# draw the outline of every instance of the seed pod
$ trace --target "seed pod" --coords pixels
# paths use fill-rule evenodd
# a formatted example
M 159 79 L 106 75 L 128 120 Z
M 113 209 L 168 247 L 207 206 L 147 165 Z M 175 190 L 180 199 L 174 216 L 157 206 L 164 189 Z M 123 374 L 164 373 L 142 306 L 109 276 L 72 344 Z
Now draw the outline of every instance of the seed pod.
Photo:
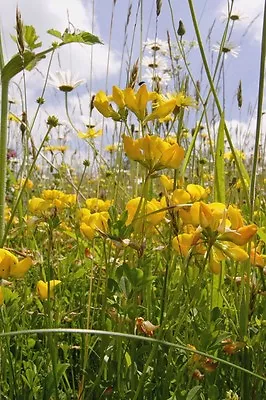
M 17 38 L 17 42 L 18 50 L 20 54 L 24 54 L 23 53 L 25 49 L 24 43 L 23 26 L 21 15 L 20 11 L 19 10 L 17 6 L 16 11 L 16 26 Z
M 237 92 L 237 99 L 239 110 L 242 106 L 243 101 L 242 94 L 242 83 L 240 79 Z
M 160 15 L 162 4 L 162 0 L 156 0 L 156 16 L 158 17 Z
M 178 35 L 182 38 L 186 32 L 184 24 L 183 23 L 181 19 L 179 22 L 178 30 L 177 31 Z
M 130 73 L 130 77 L 128 87 L 132 87 L 130 88 L 134 89 L 137 79 L 138 75 L 138 64 L 139 60 L 137 59 L 132 68 Z

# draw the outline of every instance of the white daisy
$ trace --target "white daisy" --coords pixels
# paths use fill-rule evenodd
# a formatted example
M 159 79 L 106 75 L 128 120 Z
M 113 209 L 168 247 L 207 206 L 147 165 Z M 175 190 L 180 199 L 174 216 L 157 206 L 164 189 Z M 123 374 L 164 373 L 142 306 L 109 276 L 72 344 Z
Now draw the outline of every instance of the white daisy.
M 146 83 L 147 81 L 152 88 L 154 84 L 158 84 L 158 83 L 162 86 L 167 86 L 168 83 L 171 79 L 171 77 L 168 72 L 158 72 L 151 69 L 146 69 L 144 74 L 142 76 L 143 79 Z
M 219 53 L 220 52 L 224 53 L 225 57 L 226 59 L 229 53 L 230 54 L 234 57 L 236 58 L 239 54 L 240 50 L 240 46 L 237 46 L 235 45 L 231 42 L 225 42 L 223 46 L 219 43 L 217 45 L 213 45 L 212 50 Z
M 65 92 L 70 92 L 81 84 L 84 83 L 84 80 L 78 80 L 76 76 L 72 75 L 71 71 L 67 70 L 69 71 L 59 71 L 55 72 L 55 74 L 50 73 L 48 83 L 53 86 L 57 88 L 59 90 Z
M 249 17 L 241 12 L 241 11 L 233 9 L 230 15 L 226 11 L 222 13 L 221 17 L 222 21 L 227 21 L 228 19 L 228 18 L 232 21 L 236 22 L 243 21 L 243 20 L 248 18 Z
M 147 56 L 143 57 L 142 61 L 142 65 L 147 68 L 158 71 L 164 71 L 168 68 L 166 60 L 161 56 L 157 54 L 153 55 L 155 56 Z
M 168 53 L 169 51 L 168 43 L 159 39 L 154 40 L 152 39 L 148 39 L 147 41 L 143 43 L 144 49 L 142 50 L 146 50 L 150 53 L 154 54 L 155 51 L 164 55 Z

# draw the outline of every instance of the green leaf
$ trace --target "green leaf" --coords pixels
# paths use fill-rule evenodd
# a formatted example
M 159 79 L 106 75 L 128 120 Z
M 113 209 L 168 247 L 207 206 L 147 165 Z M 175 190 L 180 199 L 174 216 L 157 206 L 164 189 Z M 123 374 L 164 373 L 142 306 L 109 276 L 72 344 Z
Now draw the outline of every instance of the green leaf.
M 30 51 L 26 51 L 22 54 L 24 55 L 17 54 L 3 67 L 2 74 L 2 79 L 8 81 L 11 79 L 25 68 L 34 60 L 35 56 L 36 55 L 32 52 Z
M 129 368 L 130 367 L 132 363 L 131 358 L 128 352 L 125 353 L 125 357 L 127 368 Z
M 23 29 L 24 39 L 27 45 L 30 50 L 33 50 L 39 47 L 41 47 L 42 43 L 43 42 L 37 42 L 39 38 L 39 37 L 36 33 L 36 32 L 35 28 L 31 25 L 27 25 L 23 27 Z
M 70 43 L 81 43 L 89 45 L 97 44 L 102 44 L 102 43 L 98 37 L 88 32 L 82 31 L 82 32 L 75 34 L 77 33 L 71 33 L 65 32 L 62 36 L 63 44 Z
M 46 32 L 49 34 L 58 38 L 62 40 L 62 34 L 58 31 L 54 29 L 50 29 Z
M 142 282 L 144 274 L 142 270 L 138 268 L 130 268 L 128 264 L 125 263 L 123 264 L 124 272 L 126 276 L 130 282 L 132 286 L 136 287 L 137 286 Z
M 45 385 L 43 393 L 43 399 L 48 400 L 50 400 L 51 397 L 55 391 L 54 379 L 54 375 L 53 371 L 50 371 L 45 380 Z M 63 375 L 69 366 L 69 364 L 61 364 L 59 363 L 56 368 L 56 373 L 57 383 L 59 383 Z
M 189 392 L 186 398 L 186 400 L 194 400 L 198 399 L 198 396 L 197 395 L 202 388 L 201 386 L 194 386 Z
M 27 71 L 30 71 L 35 68 L 39 61 L 40 61 L 46 57 L 44 54 L 37 54 L 34 58 L 25 68 Z

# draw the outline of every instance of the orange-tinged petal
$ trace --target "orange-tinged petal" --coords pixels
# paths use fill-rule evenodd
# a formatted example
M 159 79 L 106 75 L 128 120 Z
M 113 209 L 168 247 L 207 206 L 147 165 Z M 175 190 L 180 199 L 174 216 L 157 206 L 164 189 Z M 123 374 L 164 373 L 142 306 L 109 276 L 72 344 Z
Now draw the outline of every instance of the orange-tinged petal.
M 225 241 L 229 241 L 235 243 L 235 244 L 240 246 L 244 245 L 249 242 L 256 233 L 257 231 L 257 226 L 254 224 L 250 224 L 252 225 L 247 225 L 239 228 L 238 230 L 234 231 L 226 232 L 223 234 L 219 236 L 219 240 Z
M 265 256 L 262 255 L 255 250 L 255 248 L 252 248 L 250 252 L 250 260 L 251 264 L 260 267 L 264 267 L 266 263 Z

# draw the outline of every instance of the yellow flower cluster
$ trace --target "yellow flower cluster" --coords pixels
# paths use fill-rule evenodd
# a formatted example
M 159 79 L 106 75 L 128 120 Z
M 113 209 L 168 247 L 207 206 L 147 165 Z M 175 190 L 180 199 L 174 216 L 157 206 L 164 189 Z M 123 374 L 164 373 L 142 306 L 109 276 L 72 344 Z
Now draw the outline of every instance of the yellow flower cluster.
M 164 140 L 157 136 L 146 135 L 145 137 L 135 140 L 128 136 L 123 137 L 124 144 L 124 148 L 127 155 L 130 159 L 137 161 L 148 169 L 150 173 L 165 168 L 171 168 L 175 169 L 179 167 L 184 158 L 184 149 L 176 143 L 171 145 L 168 141 Z
M 44 147 L 44 151 L 57 152 L 65 153 L 66 151 L 67 149 L 68 151 L 68 146 L 62 145 L 49 145 L 51 146 L 46 146 Z
M 257 228 L 255 224 L 245 225 L 241 214 L 240 210 L 230 205 L 227 209 L 223 203 L 213 203 L 207 204 L 201 201 L 197 202 L 188 207 L 180 209 L 179 214 L 186 228 L 187 232 L 178 235 L 173 239 L 172 244 L 175 250 L 180 254 L 187 257 L 191 249 L 193 253 L 207 254 L 210 268 L 213 272 L 218 274 L 221 269 L 221 261 L 228 258 L 237 261 L 244 261 L 249 258 L 248 254 L 242 247 L 250 241 L 257 231 Z
M 19 261 L 17 257 L 9 251 L 2 248 L 0 250 L 0 278 L 6 279 L 10 277 L 21 278 L 23 278 L 27 271 L 28 271 L 32 264 L 32 260 L 30 257 L 26 257 L 20 261 Z
M 29 211 L 33 214 L 37 216 L 43 215 L 52 208 L 56 208 L 57 210 L 61 210 L 65 208 L 70 207 L 76 204 L 76 194 L 66 194 L 59 190 L 44 190 L 41 195 L 41 197 L 34 197 L 29 200 L 28 207 Z
M 134 113 L 138 120 L 144 123 L 155 120 L 163 120 L 172 114 L 176 115 L 182 107 L 194 106 L 196 105 L 193 99 L 187 96 L 182 92 L 178 93 L 163 95 L 156 92 L 148 92 L 146 85 L 142 84 L 136 93 L 132 88 L 129 87 L 123 90 L 113 85 L 112 96 L 107 96 L 105 92 L 99 91 L 96 95 L 94 101 L 94 106 L 104 117 L 109 118 L 109 117 L 116 121 L 120 121 L 126 119 L 128 111 L 129 110 Z M 148 114 L 147 107 L 149 102 L 152 102 L 152 112 Z M 111 102 L 116 103 L 117 111 L 112 106 Z
M 91 198 L 86 200 L 86 209 L 85 207 L 78 210 L 77 215 L 79 222 L 80 231 L 84 234 L 84 236 L 91 240 L 94 238 L 97 231 L 101 232 L 106 233 L 108 229 L 108 223 L 109 215 L 108 210 L 111 204 L 110 200 L 103 201 L 103 200 L 96 198 Z
M 128 215 L 126 225 L 132 224 L 135 232 L 140 232 L 151 233 L 155 232 L 155 228 L 165 217 L 166 213 L 165 206 L 166 208 L 165 198 L 163 198 L 159 201 L 155 199 L 148 201 L 140 197 L 132 199 L 127 203 L 126 208 Z

